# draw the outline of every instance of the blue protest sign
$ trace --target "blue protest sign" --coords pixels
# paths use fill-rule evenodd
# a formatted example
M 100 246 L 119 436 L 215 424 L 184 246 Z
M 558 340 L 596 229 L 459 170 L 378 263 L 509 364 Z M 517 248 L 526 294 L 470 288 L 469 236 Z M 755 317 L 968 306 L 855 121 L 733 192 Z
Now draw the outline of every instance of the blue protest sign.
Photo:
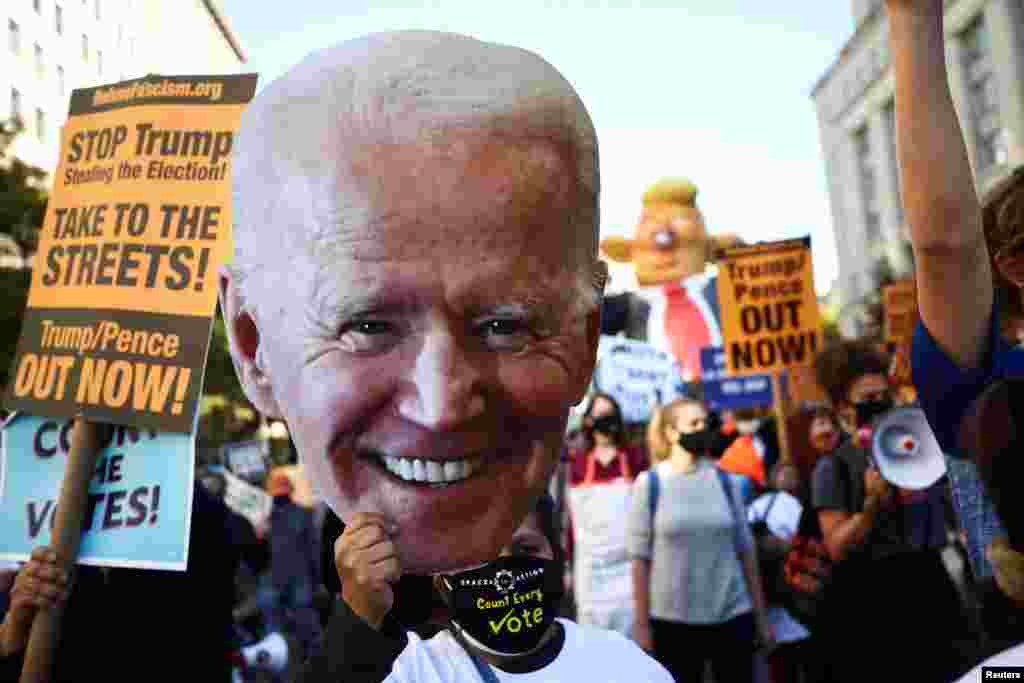
M 90 487 L 78 562 L 82 564 L 184 571 L 187 565 L 195 460 L 192 434 L 140 430 L 128 427 L 116 427 L 110 444 L 102 450 Z M 0 559 L 25 561 L 35 546 L 49 544 L 71 440 L 71 421 L 17 414 L 5 424 L 2 434 L 2 469 L 0 495 Z
M 767 374 L 727 377 L 725 352 L 722 347 L 704 347 L 701 352 L 703 399 L 711 410 L 733 410 L 773 405 L 773 396 L 771 376 Z

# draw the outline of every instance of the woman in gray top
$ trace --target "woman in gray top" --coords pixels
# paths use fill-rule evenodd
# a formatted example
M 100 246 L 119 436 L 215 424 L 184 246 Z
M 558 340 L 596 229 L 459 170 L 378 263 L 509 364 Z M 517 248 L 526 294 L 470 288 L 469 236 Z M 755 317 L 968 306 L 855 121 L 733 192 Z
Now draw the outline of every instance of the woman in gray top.
M 639 645 L 650 652 L 680 681 L 701 681 L 705 662 L 710 659 L 716 680 L 743 683 L 753 679 L 753 657 L 758 639 L 765 645 L 773 642 L 751 536 L 737 480 L 730 475 L 731 495 L 727 495 L 714 463 L 705 457 L 708 442 L 707 411 L 702 403 L 684 398 L 657 410 L 648 428 L 648 440 L 658 492 L 652 515 L 650 471 L 640 474 L 634 484 L 627 542 L 633 561 L 635 618 L 634 633 Z

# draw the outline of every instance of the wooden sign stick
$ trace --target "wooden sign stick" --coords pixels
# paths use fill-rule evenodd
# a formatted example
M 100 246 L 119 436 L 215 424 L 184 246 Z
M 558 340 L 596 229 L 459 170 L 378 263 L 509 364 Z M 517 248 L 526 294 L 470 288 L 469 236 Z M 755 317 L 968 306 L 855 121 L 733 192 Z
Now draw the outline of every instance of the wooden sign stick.
M 776 419 L 777 433 L 779 442 L 780 454 L 780 462 L 791 462 L 791 456 L 789 446 L 787 413 L 785 397 L 783 395 L 781 377 L 781 370 L 771 372 L 773 404 Z
M 101 450 L 101 437 L 109 427 L 78 418 L 74 427 L 71 446 L 55 516 L 55 524 L 50 543 L 58 555 L 58 561 L 66 571 L 71 571 L 77 560 L 84 518 L 87 507 L 89 483 L 94 475 Z M 47 683 L 52 679 L 54 654 L 59 643 L 63 606 L 55 609 L 41 609 L 34 619 L 20 679 L 20 683 Z

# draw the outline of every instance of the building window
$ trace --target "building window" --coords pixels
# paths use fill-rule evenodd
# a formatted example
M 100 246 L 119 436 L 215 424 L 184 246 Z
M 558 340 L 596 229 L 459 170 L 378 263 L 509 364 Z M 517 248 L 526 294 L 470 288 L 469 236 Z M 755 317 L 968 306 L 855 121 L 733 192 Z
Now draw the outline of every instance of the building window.
M 11 88 L 11 96 L 10 105 L 11 117 L 15 119 L 20 119 L 21 115 L 21 93 L 15 88 Z
M 42 78 L 44 75 L 44 66 L 43 49 L 37 42 L 34 46 L 35 66 L 36 74 L 38 78 Z
M 120 46 L 123 40 L 123 24 L 119 24 L 117 32 L 117 45 Z
M 56 69 L 58 85 L 58 92 L 62 97 L 65 93 L 65 76 L 63 67 L 58 65 Z
M 55 30 L 58 35 L 63 35 L 63 11 L 61 5 L 55 5 L 54 17 L 55 23 Z
M 96 52 L 97 68 L 99 76 L 103 76 L 103 54 L 101 50 L 97 50 Z
M 895 100 L 890 100 L 884 108 L 882 113 L 884 122 L 889 156 L 892 166 L 892 175 L 894 179 L 895 199 L 895 217 L 898 225 L 902 225 L 904 220 L 901 185 L 896 140 L 896 127 Z
M 865 125 L 854 133 L 854 141 L 857 157 L 865 224 L 865 238 L 869 245 L 881 239 L 881 219 L 876 176 L 868 127 Z
M 84 62 L 88 62 L 89 56 L 88 38 L 86 34 L 82 34 L 82 58 Z
M 981 174 L 996 165 L 1006 163 L 1008 150 L 1005 130 L 1001 121 L 999 103 L 999 90 L 992 59 L 991 36 L 982 11 L 961 34 L 964 73 L 967 83 L 967 96 L 971 122 L 974 134 L 976 171 Z
M 97 21 L 101 21 L 101 0 L 95 0 L 95 16 Z
M 9 20 L 9 44 L 11 52 L 16 55 L 20 53 L 20 29 L 17 23 L 12 20 Z
M 45 118 L 45 114 L 42 109 L 36 107 L 35 115 L 36 131 L 37 137 L 40 141 L 44 141 L 46 136 Z
M 38 14 L 42 14 L 41 0 L 33 0 L 33 5 L 34 11 Z

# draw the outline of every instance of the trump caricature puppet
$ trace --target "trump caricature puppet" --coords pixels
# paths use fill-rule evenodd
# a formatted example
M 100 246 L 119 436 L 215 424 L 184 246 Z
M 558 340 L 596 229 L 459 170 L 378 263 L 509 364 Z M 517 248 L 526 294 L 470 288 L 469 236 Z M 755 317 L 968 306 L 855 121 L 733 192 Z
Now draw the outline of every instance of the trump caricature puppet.
M 706 273 L 706 265 L 713 261 L 718 250 L 741 243 L 735 235 L 712 236 L 708 234 L 701 211 L 696 206 L 697 187 L 687 179 L 669 178 L 658 181 L 645 192 L 641 216 L 632 238 L 610 237 L 601 242 L 601 250 L 606 257 L 618 263 L 632 263 L 641 289 L 637 294 L 649 303 L 645 340 L 659 348 L 670 351 L 679 363 L 686 381 L 700 380 L 700 351 L 702 347 L 722 345 L 720 318 L 715 276 Z

